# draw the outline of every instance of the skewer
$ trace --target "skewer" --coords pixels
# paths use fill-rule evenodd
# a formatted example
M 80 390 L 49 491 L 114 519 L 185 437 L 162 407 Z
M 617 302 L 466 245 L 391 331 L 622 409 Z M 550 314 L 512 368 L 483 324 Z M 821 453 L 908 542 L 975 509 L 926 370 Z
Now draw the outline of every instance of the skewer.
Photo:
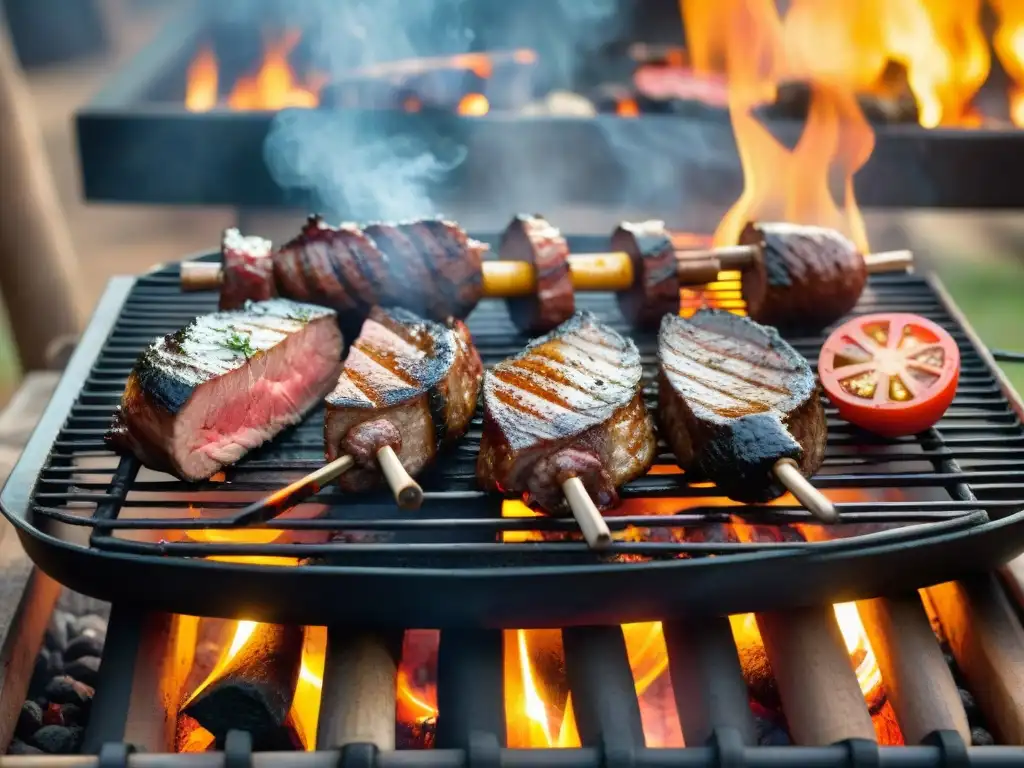
M 833 503 L 816 488 L 802 475 L 796 462 L 788 457 L 780 460 L 773 466 L 773 474 L 779 481 L 812 515 L 823 523 L 830 524 L 835 523 L 839 518 L 838 512 Z
M 349 455 L 344 455 L 281 489 L 245 507 L 234 517 L 233 522 L 239 526 L 270 520 L 318 492 L 325 486 L 355 466 L 355 459 Z M 421 506 L 423 498 L 422 489 L 404 468 L 391 446 L 384 446 L 376 454 L 378 463 L 399 507 L 406 510 L 416 510 Z
M 569 477 L 561 485 L 567 502 L 589 547 L 595 550 L 606 549 L 612 542 L 611 534 L 606 522 L 594 503 L 581 480 L 577 477 Z
M 761 255 L 761 246 L 753 244 L 677 252 L 681 260 L 690 259 L 697 261 L 704 260 L 717 260 L 722 266 L 722 270 L 744 269 Z M 907 249 L 864 254 L 863 257 L 868 273 L 885 273 L 905 270 L 913 266 L 913 253 Z

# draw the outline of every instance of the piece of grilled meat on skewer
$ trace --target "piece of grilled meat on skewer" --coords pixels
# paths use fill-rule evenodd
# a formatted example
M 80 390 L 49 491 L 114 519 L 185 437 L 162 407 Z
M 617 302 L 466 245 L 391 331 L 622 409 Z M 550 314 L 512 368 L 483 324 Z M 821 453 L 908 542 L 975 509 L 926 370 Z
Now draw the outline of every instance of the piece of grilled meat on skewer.
M 179 331 L 156 340 L 141 356 L 130 375 L 108 439 L 115 448 L 133 452 L 143 464 L 193 482 L 207 478 L 298 421 L 330 391 L 341 369 L 342 340 L 333 310 L 279 299 L 249 304 L 245 309 L 201 315 Z
M 384 447 L 392 449 L 407 473 L 413 477 L 434 460 L 440 448 L 464 435 L 476 407 L 483 374 L 482 363 L 465 326 L 460 320 L 442 324 L 425 320 L 405 310 L 373 308 L 353 344 L 335 388 L 326 399 L 325 447 L 329 462 L 346 455 L 351 456 L 356 466 L 339 477 L 339 485 L 347 491 L 361 491 L 379 484 L 382 477 L 378 454 Z
M 815 474 L 824 459 L 827 427 L 815 377 L 807 361 L 779 336 L 776 330 L 724 311 L 704 309 L 689 319 L 667 314 L 663 319 L 658 340 L 659 370 L 659 416 L 662 434 L 675 454 L 679 467 L 714 481 L 723 494 L 736 501 L 755 503 L 770 501 L 789 490 L 820 517 L 834 517 L 834 508 L 802 478 Z
M 646 472 L 657 454 L 653 423 L 645 407 L 641 390 L 642 369 L 636 345 L 599 321 L 590 312 L 579 312 L 547 335 L 531 341 L 521 353 L 498 364 L 486 374 L 483 387 L 485 415 L 477 467 L 478 482 L 486 489 L 522 493 L 550 514 L 562 515 L 572 511 L 591 546 L 604 546 L 611 537 L 600 516 L 581 521 L 579 491 L 584 489 L 598 510 L 616 506 L 620 486 Z

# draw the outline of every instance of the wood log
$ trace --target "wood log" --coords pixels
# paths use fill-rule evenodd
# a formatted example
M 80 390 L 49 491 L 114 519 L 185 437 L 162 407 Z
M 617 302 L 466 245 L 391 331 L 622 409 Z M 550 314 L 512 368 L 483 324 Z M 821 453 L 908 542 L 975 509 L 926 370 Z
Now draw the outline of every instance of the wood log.
M 217 745 L 221 748 L 230 730 L 247 731 L 251 736 L 257 750 L 302 749 L 301 739 L 291 716 L 292 703 L 301 665 L 304 635 L 302 626 L 258 624 L 242 647 L 228 660 L 226 665 L 215 670 L 213 680 L 200 689 L 184 707 L 181 713 L 194 719 L 215 737 Z
M 56 340 L 78 331 L 80 318 L 75 286 L 80 285 L 77 263 L 68 229 L 49 168 L 41 133 L 20 68 L 14 56 L 7 28 L 0 18 L 0 189 L 3 193 L 0 203 L 0 291 L 7 309 L 22 365 L 27 370 L 43 369 L 48 365 L 47 348 Z
M 927 588 L 929 600 L 938 617 L 952 652 L 968 684 L 999 743 L 1024 745 L 1024 632 L 1008 599 L 994 576 L 986 575 L 958 581 Z

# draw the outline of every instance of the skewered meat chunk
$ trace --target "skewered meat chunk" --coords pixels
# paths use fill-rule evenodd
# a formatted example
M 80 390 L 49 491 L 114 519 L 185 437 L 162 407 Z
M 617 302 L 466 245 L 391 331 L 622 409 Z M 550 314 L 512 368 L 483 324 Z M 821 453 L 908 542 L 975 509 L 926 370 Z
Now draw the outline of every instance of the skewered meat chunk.
M 613 507 L 618 501 L 617 489 L 630 480 L 645 473 L 655 459 L 656 447 L 652 421 L 646 410 L 641 391 L 642 368 L 637 347 L 588 312 L 579 312 L 549 334 L 531 341 L 521 353 L 496 365 L 484 378 L 485 419 L 477 466 L 478 481 L 486 489 L 527 493 L 542 509 L 555 514 L 568 513 L 560 483 L 573 475 L 580 478 L 599 510 Z
M 342 340 L 333 310 L 280 299 L 248 304 L 245 309 L 215 313 L 198 317 L 182 330 L 155 341 L 141 356 L 130 375 L 108 439 L 115 448 L 132 452 L 146 465 L 190 481 L 204 480 L 301 419 L 335 384 L 341 365 Z
M 366 490 L 379 484 L 382 478 L 375 458 L 378 449 L 389 444 L 409 474 L 415 476 L 434 459 L 440 448 L 464 435 L 475 409 L 483 373 L 482 364 L 465 325 L 460 320 L 442 324 L 425 320 L 404 309 L 384 309 L 377 307 L 372 309 L 349 353 L 335 388 L 326 399 L 325 445 L 329 461 L 347 454 L 355 458 L 356 466 L 338 478 L 339 486 L 348 491 Z
M 273 270 L 272 243 L 268 240 L 256 236 L 244 237 L 237 228 L 230 228 L 224 231 L 222 238 L 222 268 L 223 278 L 219 306 L 221 310 L 241 309 L 247 301 L 264 301 L 275 297 L 277 293 Z
M 780 223 L 752 223 L 745 227 L 740 238 L 741 245 L 760 245 L 761 257 L 743 272 L 742 287 L 749 314 L 759 322 L 775 326 L 824 327 L 850 311 L 856 304 L 867 281 L 867 268 L 863 257 L 851 241 L 836 231 L 821 227 Z
M 626 251 L 632 262 L 634 278 L 632 287 L 617 294 L 620 310 L 633 327 L 655 327 L 665 313 L 678 313 L 680 305 L 680 284 L 677 272 L 677 260 L 671 238 L 662 221 L 651 221 L 631 223 L 624 222 L 618 226 L 611 238 L 612 251 Z
M 785 491 L 771 473 L 776 462 L 786 457 L 796 461 L 803 476 L 813 476 L 823 461 L 827 434 L 824 413 L 810 365 L 772 329 L 722 310 L 700 310 L 689 321 L 676 315 L 664 316 L 659 335 L 659 411 L 661 431 L 682 468 L 710 478 L 728 498 L 743 502 L 764 502 L 778 497 Z
M 401 306 L 442 322 L 449 317 L 465 317 L 475 306 L 482 294 L 481 255 L 485 246 L 471 239 L 455 223 L 434 219 L 394 224 L 378 223 L 361 229 L 353 224 L 331 227 L 318 216 L 311 216 L 299 235 L 274 254 L 274 273 L 281 293 L 299 300 L 315 302 L 336 309 L 342 316 L 343 326 L 363 321 L 371 305 Z
M 569 247 L 561 232 L 540 215 L 517 215 L 503 233 L 499 251 L 502 259 L 529 263 L 536 271 L 536 291 L 532 296 L 511 298 L 507 302 L 511 318 L 518 328 L 528 333 L 540 333 L 556 327 L 571 317 L 575 311 L 574 290 L 569 264 Z

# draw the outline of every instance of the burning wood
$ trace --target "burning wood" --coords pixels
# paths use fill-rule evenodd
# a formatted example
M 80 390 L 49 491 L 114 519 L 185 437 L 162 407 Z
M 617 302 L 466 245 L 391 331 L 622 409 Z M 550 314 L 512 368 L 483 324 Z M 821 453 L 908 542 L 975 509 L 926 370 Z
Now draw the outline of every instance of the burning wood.
M 291 716 L 293 698 L 299 678 L 303 646 L 303 628 L 245 622 L 240 622 L 226 656 L 207 680 L 191 696 L 182 709 L 183 714 L 193 719 L 212 735 L 221 748 L 229 730 L 237 729 L 250 732 L 256 749 L 301 749 L 303 745 L 294 720 Z

